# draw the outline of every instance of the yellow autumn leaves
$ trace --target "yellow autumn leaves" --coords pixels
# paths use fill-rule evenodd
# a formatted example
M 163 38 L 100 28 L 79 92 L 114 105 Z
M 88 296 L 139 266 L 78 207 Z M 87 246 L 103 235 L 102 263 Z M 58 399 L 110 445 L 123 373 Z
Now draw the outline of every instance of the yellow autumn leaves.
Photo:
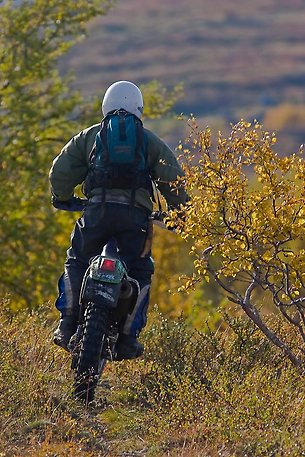
M 190 121 L 190 135 L 185 144 L 180 146 L 185 173 L 184 181 L 191 198 L 185 209 L 186 217 L 185 222 L 180 222 L 180 233 L 185 239 L 192 240 L 192 252 L 196 255 L 195 266 L 198 277 L 206 277 L 207 271 L 212 269 L 219 277 L 234 278 L 250 282 L 259 273 L 262 287 L 268 287 L 268 283 L 275 283 L 275 288 L 288 295 L 293 292 L 296 296 L 302 288 L 305 275 L 305 252 L 298 249 L 305 237 L 305 194 L 304 190 L 305 164 L 301 152 L 284 157 L 274 151 L 276 136 L 265 131 L 258 122 L 250 123 L 242 120 L 232 127 L 230 135 L 224 139 L 219 132 L 217 141 L 213 145 L 210 129 L 201 130 L 193 117 Z M 214 266 L 206 268 L 212 257 Z M 209 247 L 208 262 L 207 256 L 202 254 Z M 172 216 L 177 224 L 177 214 L 173 213 Z

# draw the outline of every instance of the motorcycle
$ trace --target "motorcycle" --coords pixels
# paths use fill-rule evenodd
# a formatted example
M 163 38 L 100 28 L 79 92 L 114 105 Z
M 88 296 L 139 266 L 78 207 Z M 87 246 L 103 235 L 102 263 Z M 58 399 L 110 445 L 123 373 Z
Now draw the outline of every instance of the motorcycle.
M 107 360 L 112 361 L 117 360 L 116 345 L 122 325 L 127 314 L 131 312 L 136 303 L 140 290 L 138 282 L 134 279 L 128 276 L 125 265 L 118 257 L 115 243 L 112 239 L 105 247 L 101 254 L 97 256 L 92 260 L 83 280 L 80 296 L 80 316 L 77 331 L 70 341 L 69 349 L 72 355 L 72 368 L 75 372 L 74 392 L 76 397 L 90 403 L 94 398 L 96 387 Z
M 119 258 L 115 240 L 111 239 L 106 245 L 101 253 L 93 258 L 83 278 L 80 296 L 80 310 L 77 330 L 70 340 L 68 347 L 70 351 L 72 359 L 71 367 L 74 371 L 74 396 L 87 404 L 93 401 L 97 385 L 107 361 L 119 360 L 117 356 L 116 345 L 126 317 L 131 312 L 137 301 L 140 291 L 139 282 L 128 275 L 126 264 Z M 164 213 L 156 212 L 151 215 L 150 223 L 157 223 L 165 228 L 163 221 Z M 67 206 L 59 203 L 58 209 L 73 211 L 84 209 L 77 205 Z M 83 199 L 81 205 L 85 204 Z

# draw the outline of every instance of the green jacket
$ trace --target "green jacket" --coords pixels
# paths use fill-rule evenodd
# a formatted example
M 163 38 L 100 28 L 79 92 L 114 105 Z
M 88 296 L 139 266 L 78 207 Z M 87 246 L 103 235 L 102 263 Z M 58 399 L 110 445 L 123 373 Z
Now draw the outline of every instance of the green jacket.
M 52 192 L 62 201 L 68 200 L 73 194 L 76 186 L 83 183 L 87 175 L 89 166 L 89 155 L 93 147 L 96 135 L 100 128 L 100 124 L 95 124 L 76 135 L 66 144 L 58 156 L 54 159 L 52 167 L 49 175 Z M 147 153 L 148 161 L 151 177 L 155 182 L 158 189 L 166 200 L 168 206 L 176 208 L 181 204 L 185 203 L 187 197 L 183 188 L 175 189 L 168 183 L 176 181 L 178 177 L 184 174 L 172 151 L 163 141 L 149 130 L 144 128 L 144 130 L 147 140 Z M 152 210 L 153 204 L 150 196 L 148 190 L 141 188 L 136 191 L 135 202 L 136 204 Z M 126 197 L 127 202 L 132 192 L 127 189 L 110 189 L 106 195 L 111 194 L 111 200 L 114 201 L 121 196 Z M 101 189 L 96 189 L 92 192 L 94 195 L 102 193 Z

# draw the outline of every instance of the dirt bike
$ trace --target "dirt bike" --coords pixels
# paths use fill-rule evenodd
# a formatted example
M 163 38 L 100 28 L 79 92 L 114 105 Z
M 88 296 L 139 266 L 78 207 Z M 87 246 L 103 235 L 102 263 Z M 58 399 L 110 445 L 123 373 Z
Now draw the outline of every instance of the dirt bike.
M 76 334 L 71 339 L 69 348 L 72 355 L 72 367 L 75 371 L 75 382 L 74 389 L 76 397 L 87 402 L 92 402 L 98 381 L 107 361 L 117 360 L 116 345 L 121 327 L 125 317 L 130 313 L 136 302 L 140 291 L 138 281 L 128 276 L 125 265 L 118 257 L 115 241 L 111 240 L 105 247 L 102 253 L 92 260 L 83 280 L 80 296 L 80 317 Z
M 95 392 L 98 382 L 107 362 L 117 360 L 116 344 L 124 321 L 128 313 L 130 313 L 135 305 L 140 291 L 139 282 L 128 276 L 126 266 L 119 257 L 115 241 L 111 239 L 104 248 L 101 254 L 92 259 L 83 279 L 80 295 L 80 312 L 77 330 L 70 340 L 69 347 L 72 358 L 71 366 L 75 373 L 74 388 L 74 396 L 87 404 L 94 400 Z M 151 215 L 151 224 L 153 220 L 166 227 L 162 221 L 165 213 L 156 212 Z M 68 207 L 61 205 L 58 209 L 73 211 L 82 209 L 76 205 Z

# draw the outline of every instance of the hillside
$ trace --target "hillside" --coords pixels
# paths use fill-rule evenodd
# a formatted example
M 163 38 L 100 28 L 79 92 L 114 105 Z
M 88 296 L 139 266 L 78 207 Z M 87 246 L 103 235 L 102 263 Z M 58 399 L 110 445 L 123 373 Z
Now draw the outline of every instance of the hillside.
M 77 76 L 76 84 L 84 94 L 102 93 L 111 82 L 118 79 L 130 79 L 138 83 L 144 83 L 156 78 L 169 87 L 180 81 L 184 83 L 185 97 L 177 104 L 177 110 L 198 115 L 220 115 L 232 120 L 248 114 L 259 117 L 266 107 L 284 102 L 305 103 L 304 83 L 305 79 L 305 9 L 303 0 L 256 0 L 231 1 L 225 0 L 194 0 L 190 3 L 183 0 L 155 0 L 148 2 L 137 0 L 121 1 L 116 3 L 106 16 L 95 20 L 90 25 L 88 38 L 72 50 L 62 65 L 65 70 L 74 69 Z

